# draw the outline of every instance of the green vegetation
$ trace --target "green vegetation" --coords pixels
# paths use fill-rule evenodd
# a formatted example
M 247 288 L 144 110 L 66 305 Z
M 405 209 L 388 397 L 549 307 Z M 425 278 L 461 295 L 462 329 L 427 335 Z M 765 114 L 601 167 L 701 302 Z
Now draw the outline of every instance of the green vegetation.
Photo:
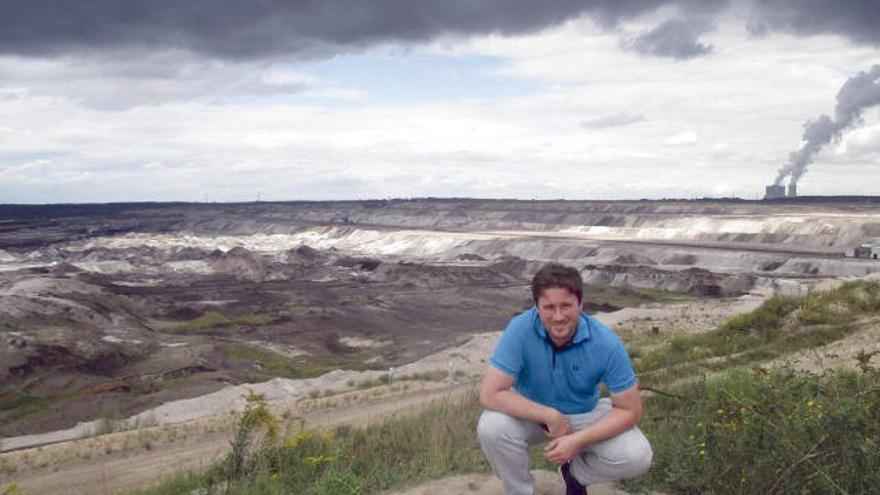
M 228 343 L 221 346 L 225 357 L 230 360 L 238 361 L 247 366 L 247 370 L 241 377 L 245 382 L 254 383 L 264 381 L 276 377 L 281 377 L 295 379 L 312 378 L 337 369 L 350 369 L 357 370 L 374 369 L 374 365 L 364 363 L 364 357 L 359 355 L 340 357 L 312 357 L 292 358 L 258 346 L 240 343 Z M 254 369 L 254 363 L 260 366 Z
M 258 396 L 251 396 L 248 407 L 238 422 L 230 454 L 204 474 L 183 473 L 155 488 L 135 492 L 142 495 L 186 493 L 199 489 L 200 493 L 346 495 L 372 493 L 400 485 L 460 472 L 485 471 L 489 469 L 475 438 L 475 425 L 480 409 L 475 392 L 460 400 L 440 403 L 416 416 L 391 419 L 380 425 L 363 429 L 340 428 L 334 431 L 320 432 L 303 428 L 301 424 L 292 426 L 283 436 L 274 437 L 271 430 L 275 418 L 266 416 L 265 407 Z
M 642 384 L 660 385 L 669 383 L 674 379 L 691 377 L 736 366 L 742 367 L 801 350 L 820 346 L 840 339 L 858 329 L 857 320 L 880 314 L 880 282 L 848 282 L 830 293 L 815 293 L 801 298 L 773 297 L 749 314 L 735 316 L 718 329 L 702 334 L 673 337 L 667 345 L 646 353 L 634 352 L 633 360 Z
M 428 371 L 397 376 L 393 379 L 396 381 L 442 381 L 449 378 L 449 372 L 445 370 L 434 370 L 432 371 Z
M 651 441 L 655 454 L 653 468 L 643 479 L 626 484 L 631 491 L 659 489 L 673 493 L 764 494 L 810 493 L 815 494 L 873 493 L 880 482 L 880 376 L 876 370 L 865 369 L 860 372 L 846 371 L 821 376 L 780 371 L 738 370 L 703 383 L 683 385 L 672 390 L 675 396 L 652 398 L 647 405 L 649 417 L 641 426 Z
M 588 285 L 584 287 L 585 299 L 595 306 L 608 305 L 618 307 L 636 307 L 646 304 L 654 303 L 665 304 L 695 299 L 694 297 L 684 293 L 651 288 L 644 288 L 632 286 Z
M 251 364 L 258 363 L 265 375 L 278 376 L 292 378 L 298 378 L 293 359 L 271 351 L 258 347 L 250 345 L 238 343 L 232 343 L 223 346 L 224 356 L 228 359 L 246 362 Z
M 290 307 L 290 312 L 295 315 L 302 315 L 308 313 L 310 310 L 308 306 L 300 304 L 297 304 Z
M 369 306 L 375 304 L 374 300 L 371 296 L 358 295 L 351 299 L 348 303 L 354 306 L 361 307 Z
M 35 414 L 39 413 L 49 408 L 53 402 L 51 398 L 26 395 L 5 400 L 0 401 L 0 411 L 10 412 L 13 419 L 20 419 Z
M 214 311 L 210 311 L 201 316 L 169 330 L 170 333 L 194 333 L 219 328 L 237 325 L 244 326 L 260 326 L 270 324 L 278 319 L 277 315 L 269 314 L 253 314 L 231 317 L 219 312 Z
M 648 417 L 641 423 L 655 450 L 655 466 L 645 477 L 625 484 L 630 491 L 663 490 L 672 493 L 779 493 L 870 493 L 880 480 L 880 377 L 875 369 L 865 369 L 821 376 L 785 372 L 738 371 L 704 382 L 684 384 L 672 390 L 670 396 L 655 395 L 647 404 Z M 474 393 L 463 400 L 439 404 L 415 417 L 393 419 L 367 429 L 343 429 L 321 433 L 294 425 L 283 438 L 270 433 L 277 428 L 274 417 L 246 412 L 239 422 L 230 454 L 205 474 L 186 473 L 154 489 L 137 492 L 143 494 L 185 493 L 199 488 L 205 493 L 262 494 L 293 493 L 315 495 L 374 493 L 394 487 L 463 472 L 489 472 L 475 439 L 474 428 L 481 409 Z M 535 467 L 550 468 L 537 447 L 531 451 Z M 244 448 L 257 438 L 261 439 L 256 447 Z M 262 425 L 270 434 L 261 434 L 256 428 Z M 260 411 L 260 407 L 249 406 L 249 411 Z
M 393 376 L 393 383 L 408 381 L 441 381 L 449 379 L 449 372 L 444 370 L 435 370 L 409 374 L 397 375 Z M 381 377 L 356 381 L 351 379 L 347 383 L 348 387 L 359 390 L 371 388 L 389 384 L 389 377 Z M 461 370 L 457 370 L 452 376 L 457 379 L 462 379 L 466 374 Z
M 832 341 L 848 334 L 865 319 L 880 315 L 880 284 L 856 281 L 827 294 L 815 294 L 802 298 L 772 298 L 752 313 L 734 318 L 709 334 L 676 338 L 659 350 L 636 353 L 638 365 L 654 386 L 665 386 L 646 401 L 646 415 L 641 425 L 655 449 L 654 467 L 645 477 L 625 483 L 627 489 L 638 492 L 654 490 L 680 494 L 782 494 L 793 493 L 838 494 L 873 493 L 880 484 L 880 372 L 870 365 L 871 355 L 862 353 L 857 370 L 828 371 L 820 375 L 781 370 L 767 371 L 752 365 L 761 360 Z M 258 397 L 252 397 L 237 427 L 229 456 L 203 474 L 188 473 L 139 494 L 197 493 L 342 495 L 367 494 L 456 473 L 490 471 L 476 441 L 475 425 L 481 410 L 475 392 L 461 400 L 439 403 L 416 416 L 390 419 L 381 424 L 361 429 L 344 428 L 321 433 L 295 425 L 282 434 Z M 531 452 L 535 466 L 549 468 L 537 448 Z
M 278 319 L 277 315 L 269 314 L 248 314 L 250 315 L 245 315 L 234 318 L 234 323 L 238 325 L 249 326 L 261 326 L 270 324 Z

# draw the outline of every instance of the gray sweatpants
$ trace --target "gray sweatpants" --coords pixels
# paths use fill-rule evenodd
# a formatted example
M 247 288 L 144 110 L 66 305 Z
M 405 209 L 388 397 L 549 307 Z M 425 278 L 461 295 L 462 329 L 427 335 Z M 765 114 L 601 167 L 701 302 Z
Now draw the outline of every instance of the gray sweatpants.
M 540 424 L 491 410 L 484 410 L 477 427 L 478 436 L 483 450 L 496 474 L 501 480 L 507 495 L 534 495 L 534 480 L 529 469 L 528 446 L 548 440 Z M 652 451 L 649 442 L 636 426 L 616 436 L 589 446 L 571 461 L 571 473 L 584 484 L 613 481 L 635 477 L 645 473 L 651 465 Z M 566 416 L 574 431 L 579 431 L 597 422 L 612 410 L 611 400 L 604 397 L 590 413 Z

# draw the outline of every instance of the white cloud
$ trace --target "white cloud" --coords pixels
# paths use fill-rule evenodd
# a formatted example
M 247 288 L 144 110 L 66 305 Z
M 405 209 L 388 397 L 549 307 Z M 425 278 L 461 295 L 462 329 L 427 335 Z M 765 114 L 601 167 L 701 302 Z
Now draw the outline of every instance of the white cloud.
M 548 31 L 524 37 L 489 36 L 434 44 L 389 55 L 388 63 L 398 64 L 394 77 L 428 78 L 431 74 L 406 74 L 406 57 L 428 55 L 493 60 L 492 64 L 475 64 L 463 79 L 525 82 L 518 92 L 467 98 L 419 99 L 417 86 L 405 102 L 390 102 L 372 97 L 357 78 L 346 78 L 343 65 L 332 79 L 277 61 L 270 64 L 220 62 L 172 53 L 156 54 L 140 62 L 122 63 L 111 57 L 89 60 L 0 58 L 0 178 L 0 195 L 7 201 L 227 200 L 320 199 L 402 196 L 557 197 L 579 198 L 692 197 L 733 192 L 745 197 L 760 193 L 790 152 L 799 146 L 803 121 L 834 109 L 834 95 L 847 77 L 876 61 L 877 50 L 856 48 L 836 37 L 750 36 L 735 12 L 717 21 L 717 29 L 702 37 L 714 47 L 711 56 L 684 61 L 643 57 L 618 48 L 620 32 L 642 32 L 662 19 L 662 13 L 622 25 L 619 32 L 606 32 L 581 19 Z M 878 114 L 868 113 L 865 127 L 849 132 L 835 151 L 821 155 L 805 177 L 802 190 L 820 193 L 825 184 L 810 177 L 843 162 L 860 164 L 860 174 L 835 176 L 837 192 L 867 193 L 880 182 Z
M 686 131 L 681 133 L 671 136 L 664 141 L 667 144 L 675 146 L 681 145 L 692 144 L 699 142 L 699 137 L 697 133 L 693 131 Z
M 872 158 L 875 160 L 880 156 L 880 118 L 879 120 L 860 128 L 855 129 L 845 133 L 841 142 L 835 151 L 835 156 L 838 160 Z

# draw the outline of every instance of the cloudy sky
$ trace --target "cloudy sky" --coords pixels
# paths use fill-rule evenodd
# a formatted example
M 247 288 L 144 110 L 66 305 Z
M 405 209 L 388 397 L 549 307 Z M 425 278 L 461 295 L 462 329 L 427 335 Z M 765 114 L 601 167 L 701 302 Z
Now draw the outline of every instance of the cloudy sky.
M 839 90 L 850 79 L 880 68 L 880 7 L 875 0 L 595 0 L 527 1 L 519 0 L 189 0 L 0 0 L 0 203 L 147 201 L 222 201 L 351 199 L 438 196 L 513 198 L 621 199 L 718 196 L 758 197 L 802 143 L 806 123 L 834 113 Z M 816 155 L 797 185 L 802 194 L 880 194 L 880 107 L 869 98 L 856 119 Z

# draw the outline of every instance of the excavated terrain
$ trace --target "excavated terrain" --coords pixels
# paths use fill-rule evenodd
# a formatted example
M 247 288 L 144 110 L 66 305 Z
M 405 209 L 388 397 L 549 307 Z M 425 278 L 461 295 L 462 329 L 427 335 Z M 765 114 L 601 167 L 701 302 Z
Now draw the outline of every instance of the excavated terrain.
M 387 370 L 466 341 L 474 334 L 501 329 L 511 315 L 530 305 L 527 282 L 537 266 L 551 260 L 578 266 L 590 287 L 620 286 L 667 290 L 702 297 L 734 296 L 760 289 L 795 293 L 829 278 L 866 275 L 880 271 L 880 261 L 844 258 L 844 251 L 880 234 L 880 204 L 869 201 L 724 202 L 696 201 L 568 202 L 452 200 L 385 201 L 309 203 L 69 205 L 48 206 L 0 206 L 0 435 L 7 437 L 56 430 L 98 418 L 124 418 L 171 401 L 210 393 L 234 384 L 262 382 L 274 377 L 307 378 L 338 368 Z M 613 310 L 616 306 L 588 300 L 587 310 Z

